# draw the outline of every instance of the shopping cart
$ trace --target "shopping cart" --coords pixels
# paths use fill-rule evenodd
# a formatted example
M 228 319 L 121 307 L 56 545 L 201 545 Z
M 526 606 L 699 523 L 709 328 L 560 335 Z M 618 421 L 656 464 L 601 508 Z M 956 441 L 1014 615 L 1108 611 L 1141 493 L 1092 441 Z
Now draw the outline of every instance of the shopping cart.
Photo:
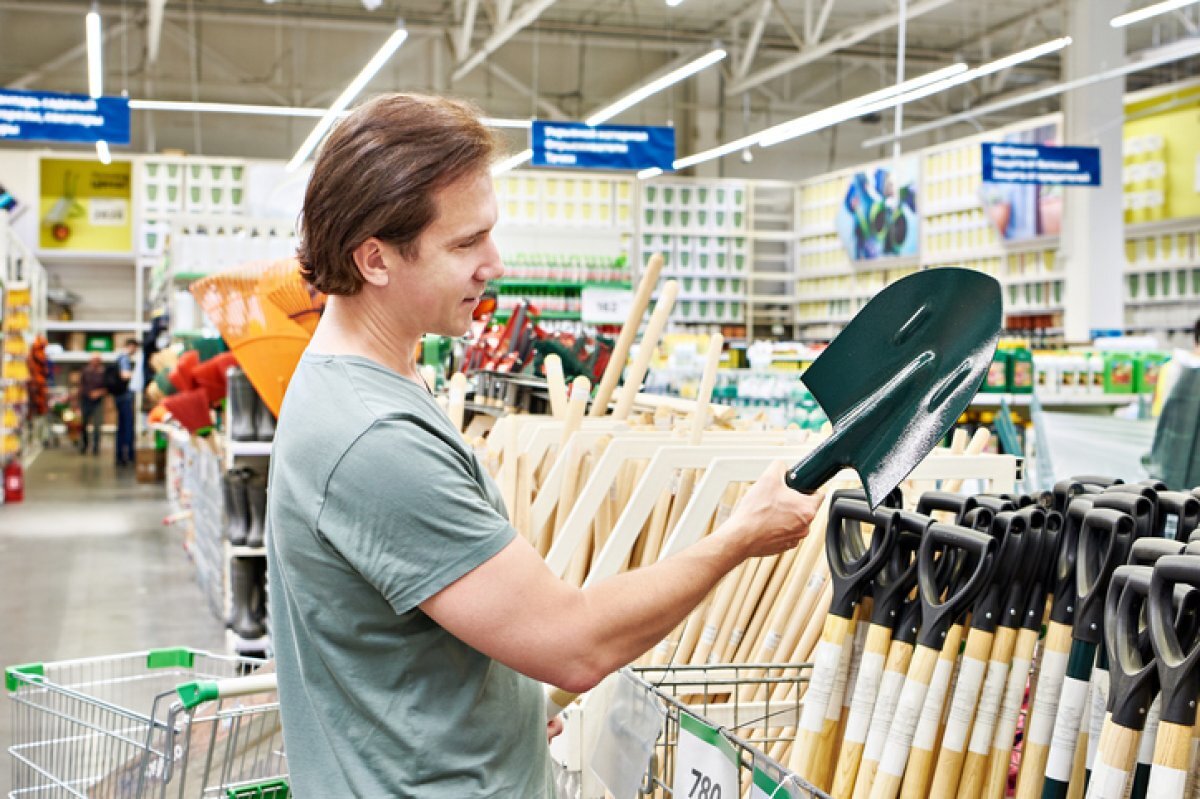
M 831 799 L 827 794 L 792 772 L 767 753 L 785 751 L 795 737 L 794 730 L 799 720 L 801 696 L 811 672 L 811 664 L 733 664 L 727 665 L 647 667 L 622 670 L 621 676 L 653 694 L 667 710 L 665 720 L 640 791 L 644 797 L 672 797 L 682 717 L 691 717 L 715 729 L 736 754 L 741 797 L 766 795 L 775 799 Z M 764 782 L 772 787 L 762 792 Z
M 9 667 L 4 675 L 13 710 L 12 785 L 9 799 L 67 797 L 207 799 L 286 799 L 289 793 L 274 673 L 259 673 L 266 661 L 181 648 Z

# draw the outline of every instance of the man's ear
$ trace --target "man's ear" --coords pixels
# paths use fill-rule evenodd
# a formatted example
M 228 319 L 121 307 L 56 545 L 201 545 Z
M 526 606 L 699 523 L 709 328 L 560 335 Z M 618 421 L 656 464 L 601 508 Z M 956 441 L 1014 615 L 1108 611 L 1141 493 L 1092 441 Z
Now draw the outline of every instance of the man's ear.
M 364 281 L 371 285 L 382 287 L 387 286 L 390 278 L 389 261 L 397 256 L 394 251 L 378 238 L 372 237 L 367 239 L 352 251 L 352 257 Z

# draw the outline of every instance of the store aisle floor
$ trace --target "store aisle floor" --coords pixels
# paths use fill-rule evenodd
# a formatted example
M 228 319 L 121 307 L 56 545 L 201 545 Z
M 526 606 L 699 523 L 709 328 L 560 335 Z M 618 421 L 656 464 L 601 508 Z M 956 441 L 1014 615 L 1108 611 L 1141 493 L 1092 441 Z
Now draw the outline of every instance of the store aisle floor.
M 224 645 L 223 628 L 211 614 L 194 579 L 193 569 L 182 548 L 180 532 L 161 523 L 168 509 L 162 484 L 138 484 L 132 469 L 116 471 L 110 449 L 94 457 L 68 448 L 47 450 L 38 457 L 26 477 L 26 501 L 0 507 L 0 666 L 134 651 L 154 647 L 183 645 L 220 651 Z M 0 797 L 10 791 L 11 765 L 7 750 L 12 738 L 12 705 L 6 694 L 0 707 Z

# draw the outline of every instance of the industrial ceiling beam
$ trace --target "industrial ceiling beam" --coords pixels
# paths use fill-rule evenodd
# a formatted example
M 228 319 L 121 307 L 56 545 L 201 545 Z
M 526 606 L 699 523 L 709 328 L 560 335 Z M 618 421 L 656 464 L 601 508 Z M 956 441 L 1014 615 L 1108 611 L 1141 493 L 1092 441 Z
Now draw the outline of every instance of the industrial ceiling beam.
M 558 106 L 544 97 L 538 96 L 530 86 L 526 84 L 490 59 L 484 66 L 493 76 L 514 90 L 533 98 L 538 109 L 545 113 L 546 117 L 555 120 L 568 120 L 573 118 Z
M 479 0 L 466 0 L 466 4 L 461 25 L 454 40 L 455 58 L 465 57 L 469 50 L 474 27 Z
M 487 38 L 474 53 L 460 61 L 452 76 L 453 81 L 460 80 L 485 61 L 489 56 L 506 43 L 516 34 L 531 24 L 557 0 L 526 0 L 513 17 L 504 23 Z
M 774 79 L 891 28 L 898 24 L 898 14 L 889 13 L 839 32 L 826 41 L 806 48 L 801 52 L 732 83 L 726 91 L 727 95 L 736 95 L 767 81 Z M 911 20 L 949 4 L 952 0 L 918 0 L 907 7 L 906 19 Z
M 165 21 L 163 27 L 163 33 L 184 47 L 196 46 L 200 56 L 207 64 L 244 83 L 249 87 L 255 88 L 278 103 L 285 105 L 293 105 L 288 97 L 267 85 L 260 77 L 247 73 L 227 58 L 203 43 L 195 40 L 190 33 L 173 22 Z
M 755 56 L 768 18 L 772 7 L 772 0 L 762 0 L 756 17 L 746 42 L 741 58 L 734 72 L 734 77 L 739 80 L 747 74 Z
M 814 24 L 806 32 L 809 44 L 815 44 L 821 40 L 831 12 L 836 0 L 825 0 Z
M 72 47 L 8 83 L 5 88 L 19 90 L 27 89 L 48 75 L 54 73 L 86 57 L 87 46 L 83 36 L 84 28 L 82 16 L 76 9 L 76 15 L 79 19 L 80 44 Z M 102 39 L 104 43 L 124 33 L 132 23 L 123 20 L 113 25 L 104 25 Z M 86 83 L 86 74 L 80 73 L 81 83 Z

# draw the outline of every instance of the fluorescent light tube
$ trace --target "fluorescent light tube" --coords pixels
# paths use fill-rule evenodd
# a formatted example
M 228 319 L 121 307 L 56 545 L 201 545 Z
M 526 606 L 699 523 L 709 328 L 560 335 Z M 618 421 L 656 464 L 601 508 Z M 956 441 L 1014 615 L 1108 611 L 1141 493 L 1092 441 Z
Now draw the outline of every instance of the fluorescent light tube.
M 491 172 L 493 176 L 497 176 L 531 160 L 533 153 L 532 149 L 527 149 L 497 163 L 492 167 Z
M 92 9 L 87 13 L 85 19 L 89 96 L 95 98 L 102 96 L 103 82 L 101 24 L 101 17 L 94 5 Z
M 663 174 L 663 170 L 658 167 L 651 167 L 638 171 L 636 174 L 637 179 L 642 180 L 650 179 L 659 175 Z
M 131 99 L 129 103 L 131 110 L 175 112 L 189 112 L 312 118 L 320 117 L 327 113 L 327 109 L 303 107 L 228 103 Z M 482 117 L 480 121 L 488 127 L 497 128 L 529 129 L 532 125 L 532 120 L 526 119 Z M 338 114 L 339 118 L 347 116 L 350 112 L 344 110 Z
M 822 127 L 862 115 L 865 111 L 855 113 L 857 109 L 869 107 L 873 104 L 896 98 L 907 92 L 936 84 L 968 72 L 967 66 L 960 62 L 903 82 L 889 86 L 819 111 L 777 125 L 755 134 L 756 141 L 763 146 L 770 146 L 813 130 L 812 125 L 820 123 Z
M 110 149 L 106 141 L 102 140 L 98 140 L 96 143 L 96 147 L 97 155 L 101 163 L 107 165 L 112 161 Z
M 589 116 L 584 123 L 590 126 L 599 125 L 653 95 L 724 59 L 727 54 L 725 50 L 718 48 L 642 86 L 616 101 Z
M 408 35 L 407 30 L 401 28 L 393 32 L 384 44 L 338 97 L 310 133 L 286 167 L 287 171 L 291 172 L 298 168 L 316 148 L 337 119 L 339 114 L 350 104 L 403 43 Z
M 785 123 L 786 127 L 769 130 L 760 135 L 759 145 L 767 147 L 861 116 L 886 110 L 921 99 L 1062 49 L 1072 43 L 1071 37 L 1061 37 L 1050 41 L 992 61 L 978 67 L 907 90 L 900 94 L 848 107 L 839 106 L 802 118 L 795 123 Z
M 1110 19 L 1110 25 L 1115 28 L 1123 27 L 1140 22 L 1158 15 L 1182 8 L 1200 1 L 1200 0 L 1167 0 Z

